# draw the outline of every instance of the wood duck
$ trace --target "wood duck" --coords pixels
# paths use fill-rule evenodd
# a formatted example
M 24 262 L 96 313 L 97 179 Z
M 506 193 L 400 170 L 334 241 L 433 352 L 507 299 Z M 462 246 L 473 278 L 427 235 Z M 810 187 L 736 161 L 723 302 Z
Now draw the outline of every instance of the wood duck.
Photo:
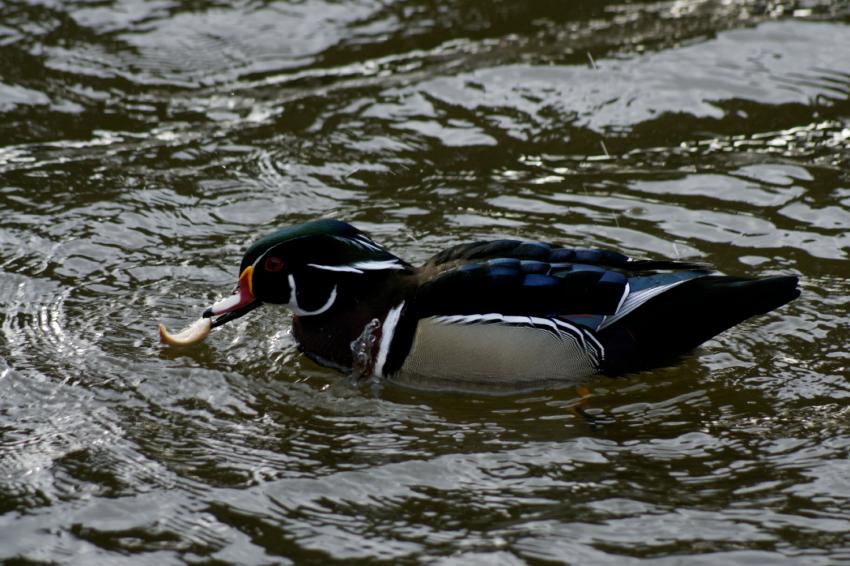
M 512 240 L 479 241 L 447 248 L 416 269 L 347 223 L 326 218 L 279 230 L 255 242 L 242 257 L 236 292 L 203 312 L 215 327 L 242 316 L 264 303 L 286 305 L 293 313 L 292 330 L 301 350 L 317 362 L 340 370 L 381 377 L 406 376 L 478 382 L 525 383 L 543 381 L 580 381 L 595 373 L 618 374 L 652 368 L 669 362 L 721 332 L 754 315 L 766 313 L 798 297 L 797 276 L 750 278 L 714 275 L 706 265 L 676 261 L 634 259 L 609 250 L 563 248 L 550 244 Z

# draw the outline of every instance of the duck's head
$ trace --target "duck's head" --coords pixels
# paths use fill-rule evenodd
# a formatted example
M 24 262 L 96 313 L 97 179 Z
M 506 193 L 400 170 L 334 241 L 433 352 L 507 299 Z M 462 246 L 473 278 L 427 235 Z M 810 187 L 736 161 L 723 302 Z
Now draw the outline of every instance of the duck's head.
M 295 315 L 305 317 L 325 314 L 333 308 L 344 286 L 364 277 L 381 272 L 406 271 L 410 266 L 375 243 L 366 235 L 347 223 L 328 219 L 314 221 L 278 230 L 256 241 L 246 252 L 241 262 L 237 287 L 232 295 L 217 302 L 204 312 L 204 318 L 215 318 L 211 326 L 218 326 L 242 316 L 264 303 L 282 304 L 288 306 Z

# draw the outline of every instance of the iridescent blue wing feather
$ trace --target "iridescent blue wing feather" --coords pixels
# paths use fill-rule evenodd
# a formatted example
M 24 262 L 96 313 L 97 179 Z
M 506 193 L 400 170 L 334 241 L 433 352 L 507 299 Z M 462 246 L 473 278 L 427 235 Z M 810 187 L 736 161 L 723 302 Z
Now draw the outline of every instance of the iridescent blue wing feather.
M 600 270 L 568 270 L 562 267 L 555 270 L 545 263 L 512 259 L 499 259 L 484 262 L 467 264 L 441 274 L 419 288 L 410 307 L 421 317 L 438 315 L 496 313 L 515 315 L 556 316 L 567 314 L 614 314 L 628 287 L 627 277 L 618 271 Z
M 505 240 L 481 241 L 453 246 L 435 255 L 422 268 L 436 268 L 499 259 L 514 259 L 545 262 L 554 267 L 564 264 L 580 264 L 591 266 L 614 268 L 631 272 L 651 270 L 687 270 L 710 271 L 709 267 L 700 263 L 663 260 L 636 260 L 618 252 L 598 249 L 565 248 L 545 243 L 503 239 Z
M 433 279 L 424 283 L 417 293 L 415 303 L 418 316 L 489 313 L 568 318 L 594 329 L 600 328 L 606 317 L 615 316 L 633 294 L 648 298 L 655 288 L 662 290 L 685 280 L 705 275 L 709 270 L 702 264 L 669 261 L 635 260 L 616 252 L 605 250 L 559 248 L 548 244 L 507 240 L 497 240 L 455 246 L 433 257 L 422 269 L 441 269 Z

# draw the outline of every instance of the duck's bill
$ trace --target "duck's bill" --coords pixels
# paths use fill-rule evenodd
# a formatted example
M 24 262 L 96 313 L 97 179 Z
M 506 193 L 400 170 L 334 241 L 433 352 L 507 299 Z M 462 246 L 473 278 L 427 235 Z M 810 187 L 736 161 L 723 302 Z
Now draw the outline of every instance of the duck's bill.
M 215 303 L 202 314 L 203 318 L 208 319 L 213 319 L 210 327 L 215 328 L 240 317 L 260 306 L 262 302 L 256 299 L 252 291 L 252 280 L 253 268 L 250 266 L 244 270 L 240 276 L 237 288 L 233 294 Z
M 172 346 L 183 347 L 193 345 L 202 342 L 208 335 L 213 328 L 240 317 L 263 304 L 255 299 L 243 304 L 233 302 L 230 297 L 217 303 L 203 313 L 202 317 L 177 333 L 170 332 L 163 324 L 159 325 L 160 342 Z M 219 315 L 214 319 L 215 314 Z
M 253 270 L 250 266 L 241 273 L 237 288 L 232 295 L 215 303 L 203 313 L 202 317 L 178 333 L 171 333 L 164 325 L 160 324 L 159 331 L 161 342 L 172 346 L 189 346 L 202 342 L 208 335 L 211 329 L 247 314 L 262 304 L 252 293 L 252 274 Z
M 214 328 L 241 317 L 258 307 L 262 305 L 262 302 L 255 300 L 244 305 L 240 305 L 230 310 L 218 314 L 214 310 L 217 303 L 205 311 L 202 316 L 206 319 L 212 318 L 211 328 Z

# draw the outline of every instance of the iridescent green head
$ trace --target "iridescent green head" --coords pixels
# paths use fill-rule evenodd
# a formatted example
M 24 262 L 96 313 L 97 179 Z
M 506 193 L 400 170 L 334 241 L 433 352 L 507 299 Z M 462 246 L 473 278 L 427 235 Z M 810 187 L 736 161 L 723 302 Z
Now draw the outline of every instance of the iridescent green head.
M 410 266 L 371 240 L 367 235 L 348 224 L 337 220 L 323 219 L 281 229 L 258 240 L 248 248 L 242 260 L 239 272 L 239 284 L 235 294 L 218 302 L 203 314 L 208 317 L 223 315 L 214 322 L 216 326 L 245 314 L 263 302 L 287 305 L 297 316 L 315 316 L 326 313 L 334 306 L 340 287 L 355 278 L 373 274 L 409 270 Z

